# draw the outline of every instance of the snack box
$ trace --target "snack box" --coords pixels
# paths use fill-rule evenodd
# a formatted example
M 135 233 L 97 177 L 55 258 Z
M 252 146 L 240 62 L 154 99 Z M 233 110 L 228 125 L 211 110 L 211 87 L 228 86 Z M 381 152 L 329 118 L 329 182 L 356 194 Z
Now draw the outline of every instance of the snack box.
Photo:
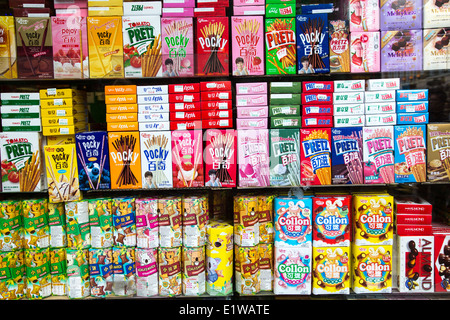
M 395 0 L 388 0 L 386 1 L 380 1 L 380 28 L 382 31 L 389 30 L 411 30 L 422 29 L 422 0 L 414 0 L 403 3 Z
M 417 102 L 397 102 L 396 108 L 396 112 L 399 113 L 427 113 L 428 111 L 428 101 L 421 101 Z
M 88 190 L 111 189 L 111 181 L 109 157 L 108 139 L 107 132 L 103 131 L 90 131 L 92 132 L 75 133 L 78 166 L 79 184 L 82 191 Z
M 109 105 L 110 104 L 134 104 L 138 103 L 138 102 L 137 97 L 135 94 L 128 94 L 124 95 L 105 95 L 105 104 Z M 138 96 L 141 97 L 145 97 L 143 96 Z M 139 103 L 143 103 L 144 102 L 139 102 Z
M 137 112 L 140 114 L 146 114 L 159 113 L 163 114 L 168 113 L 173 110 L 170 109 L 170 105 L 168 104 L 141 104 L 137 106 Z
M 89 8 L 88 6 L 88 16 L 91 17 L 122 17 L 123 15 L 123 8 L 122 6 L 116 7 L 102 6 L 104 7 L 94 7 L 90 6 Z
M 257 82 L 253 83 L 236 83 L 236 90 L 235 90 L 237 95 L 256 94 L 266 94 L 268 93 L 267 88 L 267 82 Z
M 363 0 L 359 1 L 351 1 L 348 7 L 350 20 L 350 32 L 375 31 L 380 29 L 380 9 L 379 0 Z
M 403 113 L 397 114 L 397 124 L 399 125 L 414 124 L 427 124 L 429 121 L 429 114 L 430 113 L 427 112 L 423 113 Z
M 226 16 L 226 8 L 224 7 L 197 7 L 195 8 L 194 9 L 194 17 L 198 18 L 199 17 L 221 17 Z
M 48 136 L 46 137 L 47 143 L 47 145 L 52 145 L 71 144 L 75 144 L 75 135 L 66 135 L 64 136 Z
M 138 105 L 136 104 L 109 104 L 107 105 L 106 106 L 106 113 L 109 114 L 126 113 L 137 113 L 138 111 Z
M 366 31 L 364 32 L 351 32 L 350 58 L 351 66 L 351 73 L 359 73 L 376 72 L 380 72 L 381 67 L 380 62 L 381 64 L 380 31 Z
M 302 105 L 307 104 L 333 104 L 333 93 L 301 93 L 301 103 Z
M 331 185 L 331 128 L 302 129 L 300 129 L 301 153 L 301 185 Z
M 168 97 L 169 100 L 168 101 L 169 103 L 186 102 L 199 102 L 201 101 L 201 97 L 200 93 L 184 93 L 182 94 L 169 94 Z
M 426 182 L 427 178 L 426 171 L 426 129 L 425 125 L 398 125 L 394 127 L 395 151 L 394 160 L 395 158 L 395 183 L 421 182 Z
M 170 113 L 170 121 L 190 120 L 199 120 L 202 118 L 202 114 L 201 111 L 178 111 Z M 157 114 L 158 116 L 162 114 Z M 157 119 L 156 117 L 153 119 Z
M 230 119 L 233 117 L 233 113 L 232 110 L 202 110 L 201 114 L 201 118 L 204 119 L 219 119 L 226 118 Z
M 136 86 L 136 92 L 134 92 L 138 95 L 161 94 L 159 95 L 168 94 L 169 92 L 168 85 L 145 85 L 141 86 Z
M 301 93 L 302 88 L 302 84 L 300 81 L 296 82 L 280 81 L 281 82 L 273 81 L 275 82 L 270 82 L 270 86 L 269 93 L 273 94 L 286 93 Z
M 365 113 L 364 103 L 357 103 L 355 104 L 334 104 L 332 109 L 332 113 L 336 116 L 351 115 L 364 115 Z
M 360 80 L 335 80 L 333 81 L 334 85 L 334 92 L 346 92 L 361 91 L 365 91 L 366 81 L 367 80 L 362 79 Z
M 332 184 L 364 184 L 363 173 L 363 167 L 362 128 L 351 128 L 345 127 L 343 128 L 332 128 L 331 133 L 331 143 L 332 147 L 331 160 L 332 167 L 331 168 L 331 174 Z
M 397 102 L 401 102 L 422 101 L 428 101 L 428 89 L 418 89 L 414 90 L 396 90 L 396 96 Z
M 333 117 L 334 123 L 334 127 L 340 127 L 338 128 L 347 127 L 363 127 L 365 124 L 366 119 L 365 121 L 366 116 L 364 115 L 336 115 Z
M 137 86 L 135 85 L 105 85 L 105 90 L 104 88 L 105 95 L 135 95 L 137 92 Z
M 223 81 L 201 81 L 200 84 L 200 90 L 201 92 L 206 91 L 229 91 L 232 89 L 231 86 L 231 81 L 225 81 L 227 80 Z
M 396 228 L 396 234 L 399 236 L 428 236 L 432 234 L 432 226 L 430 225 L 411 225 L 409 224 L 401 225 L 397 223 Z
M 299 93 L 284 93 L 278 94 L 270 93 L 269 100 L 269 104 L 272 105 L 298 105 L 302 103 L 302 95 Z
M 302 128 L 324 128 L 333 127 L 333 116 L 314 116 L 310 115 L 308 116 L 302 116 Z
M 306 93 L 311 92 L 333 92 L 334 90 L 334 81 L 303 81 L 302 84 L 302 92 Z
M 159 95 L 155 94 L 151 94 L 149 95 L 139 95 L 135 96 L 137 105 L 138 104 L 154 104 L 158 103 L 161 104 L 165 104 L 170 102 L 169 97 L 171 96 L 168 94 L 163 94 Z
M 302 126 L 302 120 L 300 116 L 281 116 L 277 117 L 271 117 L 270 120 L 270 127 L 271 129 L 290 128 L 301 128 Z
M 150 2 L 144 1 L 135 1 L 131 2 L 123 2 L 122 7 L 123 5 L 123 16 L 145 16 L 152 15 L 161 16 L 162 12 L 162 5 L 161 1 L 154 1 Z
M 80 128 L 83 124 L 83 122 L 86 126 L 87 118 L 85 114 L 77 114 L 79 115 L 68 117 L 42 117 L 41 122 L 43 127 L 50 126 L 71 126 L 76 124 Z
M 183 102 L 179 103 L 169 103 L 168 106 L 168 111 L 164 111 L 164 112 L 168 112 L 187 111 L 200 111 L 201 109 L 201 103 L 199 102 L 194 102 L 188 103 Z M 163 104 L 166 105 L 168 104 Z
M 168 131 L 154 131 L 152 132 L 140 132 L 141 156 L 141 165 L 142 185 L 143 189 L 162 188 L 173 188 L 172 165 L 172 156 L 171 133 Z
M 265 24 L 266 70 L 266 74 L 297 74 L 296 57 L 296 47 L 295 22 L 294 18 L 267 18 L 264 20 Z M 263 15 L 264 13 L 264 6 L 263 8 Z
M 202 124 L 202 120 L 181 120 L 179 121 L 170 121 L 170 129 L 171 131 L 180 130 L 188 130 L 203 129 Z
M 448 142 L 450 138 L 450 125 L 446 123 L 435 123 L 431 124 L 427 124 L 427 181 L 431 182 L 438 181 L 443 182 L 450 181 L 450 146 Z
M 365 125 L 366 127 L 377 126 L 392 126 L 397 124 L 397 116 L 394 112 L 394 114 L 375 114 L 365 115 Z
M 419 196 L 405 195 L 399 195 L 395 197 L 395 202 L 396 212 L 399 214 L 411 214 L 432 215 L 432 205 L 427 201 Z
M 197 0 L 197 7 L 226 7 L 224 8 L 229 7 L 229 0 Z
M 138 123 L 138 130 L 141 132 L 153 131 L 157 130 L 160 131 L 166 131 L 170 130 L 170 122 L 168 121 L 166 122 L 150 122 Z
M 172 94 L 187 93 L 196 93 L 201 91 L 200 88 L 200 84 L 198 83 L 185 83 L 183 84 L 169 84 L 168 87 L 168 93 Z
M 85 102 L 84 99 L 76 98 L 58 98 L 54 99 L 41 99 L 40 102 L 41 109 L 65 107 L 74 107 L 79 106 L 77 107 L 85 106 Z
M 269 132 L 270 167 L 270 186 L 300 186 L 300 154 L 299 133 L 298 129 L 271 129 Z
M 140 124 L 136 121 L 132 122 L 111 122 L 107 123 L 107 131 L 110 132 L 119 132 L 134 131 L 138 131 L 139 125 Z
M 330 54 L 330 73 L 343 73 L 350 72 L 350 45 L 349 40 L 350 36 L 349 25 L 349 20 L 329 20 Z
M 333 104 L 346 104 L 351 103 L 349 104 L 360 103 L 364 103 L 364 100 L 365 96 L 364 92 L 339 92 L 337 93 L 333 93 Z
M 442 28 L 435 29 L 423 29 L 423 70 L 443 70 L 448 69 L 448 48 L 445 44 L 448 38 L 446 31 Z M 447 3 L 445 6 L 449 5 Z
M 137 121 L 140 122 L 152 122 L 167 121 L 172 120 L 177 116 L 181 118 L 187 116 L 186 113 L 182 112 L 177 112 L 175 113 L 153 113 L 145 114 L 139 113 L 137 116 Z M 171 117 L 174 116 L 174 118 Z
M 106 114 L 106 121 L 107 123 L 112 122 L 134 122 L 138 121 L 138 114 L 136 113 L 108 113 L 110 114 Z
M 366 82 L 366 90 L 369 91 L 375 91 L 392 90 L 396 90 L 400 89 L 400 78 L 385 78 L 381 79 L 367 79 Z
M 398 101 L 398 95 L 395 94 L 400 90 L 381 90 L 379 91 L 366 91 L 365 94 L 365 102 L 368 103 L 391 102 L 395 102 Z
M 450 290 L 450 286 L 446 275 L 449 271 L 448 263 L 445 262 L 448 261 L 450 253 L 448 249 L 448 244 L 450 240 L 450 228 L 446 225 L 437 224 L 433 224 L 432 230 L 434 238 L 434 261 L 432 261 L 435 266 L 434 269 L 434 274 L 435 292 L 444 292 L 448 293 Z
M 203 119 L 202 122 L 202 128 L 205 129 L 210 129 L 215 128 L 219 129 L 224 128 L 233 128 L 233 118 L 229 118 L 227 119 Z
M 237 107 L 237 118 L 259 118 L 268 117 L 269 115 L 269 106 L 253 107 L 249 106 L 251 107 Z M 231 118 L 231 113 L 230 116 Z
M 422 70 L 423 61 L 422 60 L 423 45 L 422 37 L 423 29 L 417 29 L 413 30 L 407 29 L 399 29 L 401 30 L 389 31 L 381 31 L 381 72 L 410 71 Z
M 439 1 L 423 0 L 423 28 L 426 29 L 448 27 L 447 20 L 448 16 L 447 16 L 450 5 L 448 2 L 443 1 Z
M 42 129 L 41 123 L 41 119 L 37 118 L 27 118 L 23 119 L 17 118 L 7 118 L 1 120 L 2 130 L 6 132 L 9 131 L 31 131 L 40 132 Z
M 15 33 L 14 16 L 16 16 L 15 11 L 13 16 L 4 16 L 0 18 L 0 29 L 3 35 L 8 35 L 3 38 L 2 44 L 2 48 L 0 50 L 0 54 L 3 58 L 4 65 L 2 68 L 2 73 L 1 78 L 12 79 L 17 78 L 17 67 L 16 60 L 17 56 L 16 51 L 16 40 Z
M 260 118 L 242 119 L 238 119 L 240 118 L 236 119 L 236 128 L 239 129 L 267 129 L 268 127 L 268 118 Z
M 42 154 L 40 150 L 42 137 L 40 133 L 30 132 L 25 133 L 17 132 L 12 133 L 4 132 L 0 134 L 0 153 L 2 161 L 2 192 L 38 192 L 43 191 L 42 166 L 43 168 Z
M 274 269 L 278 271 L 274 276 L 274 290 L 275 295 L 311 295 L 312 287 L 312 266 L 313 262 L 312 247 L 301 247 L 289 248 L 274 246 Z
M 301 110 L 301 106 L 299 105 L 270 105 L 269 107 L 268 105 L 269 111 L 269 117 L 278 116 L 300 116 Z
M 164 8 L 171 8 L 188 7 L 192 8 L 195 7 L 195 1 L 193 0 L 163 0 L 162 3 Z
M 265 5 L 265 15 L 267 18 L 286 17 L 295 17 L 296 15 L 296 5 L 292 3 L 288 4 L 289 3 L 279 3 L 275 4 L 269 3 Z
M 399 225 L 431 225 L 432 221 L 432 216 L 430 215 L 414 214 L 401 214 L 397 213 L 396 216 L 396 223 Z
M 236 16 L 250 16 L 261 15 L 265 15 L 265 6 L 263 5 L 254 5 L 250 6 L 234 6 L 233 9 L 233 15 Z
M 39 92 L 39 98 L 42 99 L 54 99 L 73 98 L 77 98 L 80 100 L 82 100 L 85 93 L 84 91 L 68 88 L 63 89 L 53 88 L 48 88 L 46 89 L 41 89 Z
M 236 97 L 236 105 L 237 107 L 244 106 L 267 106 L 268 104 L 267 94 L 262 94 L 260 95 L 240 95 Z
M 74 135 L 74 134 L 79 131 L 76 130 L 74 125 L 70 126 L 59 126 L 43 127 L 42 132 L 43 136 L 63 135 Z
M 201 92 L 201 100 L 204 101 L 208 101 L 227 100 L 231 100 L 232 98 L 232 92 L 230 91 L 204 91 L 206 92 Z
M 200 104 L 200 109 L 203 110 L 231 110 L 232 108 L 232 100 L 227 100 L 223 101 L 201 101 Z
M 20 118 L 24 119 L 29 118 L 40 118 L 41 113 L 40 110 L 41 110 L 39 105 L 31 106 L 15 106 L 3 105 L 0 109 L 2 119 L 13 118 Z
M 377 114 L 387 114 L 385 113 L 391 114 L 395 114 L 396 112 L 396 103 L 394 102 L 377 102 L 375 103 L 368 103 L 364 104 L 364 110 L 366 115 Z

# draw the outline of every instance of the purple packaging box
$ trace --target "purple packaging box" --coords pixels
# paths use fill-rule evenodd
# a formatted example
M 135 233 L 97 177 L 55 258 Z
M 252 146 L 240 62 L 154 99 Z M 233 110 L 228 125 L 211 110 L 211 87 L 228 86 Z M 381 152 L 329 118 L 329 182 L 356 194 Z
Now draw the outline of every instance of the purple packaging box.
M 422 10 L 423 0 L 380 0 L 380 28 L 382 31 L 407 29 L 422 29 Z
M 406 71 L 414 71 L 422 69 L 423 45 L 422 42 L 422 30 L 402 30 L 398 31 L 381 31 L 381 72 Z

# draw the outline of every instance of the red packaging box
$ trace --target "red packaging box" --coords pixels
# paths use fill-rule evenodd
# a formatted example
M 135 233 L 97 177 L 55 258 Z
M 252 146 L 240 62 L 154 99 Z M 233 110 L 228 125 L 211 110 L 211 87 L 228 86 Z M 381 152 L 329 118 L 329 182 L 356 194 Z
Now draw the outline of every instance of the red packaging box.
M 170 121 L 170 129 L 171 131 L 180 130 L 187 130 L 202 129 L 202 120 L 190 120 L 186 121 Z
M 398 214 L 397 212 L 396 216 L 397 220 L 396 223 L 400 225 L 431 225 L 432 219 L 432 215 L 414 214 Z
M 199 8 L 194 8 L 194 17 L 221 17 L 226 16 L 226 8 L 224 7 L 197 7 Z
M 231 81 L 202 81 L 204 82 L 200 82 L 200 91 L 231 91 Z
M 217 129 L 206 130 L 206 138 L 204 155 L 205 157 L 205 186 L 210 187 L 236 187 L 237 183 L 237 151 L 236 147 L 237 143 L 237 135 L 236 130 L 232 129 L 221 130 Z
M 203 119 L 202 122 L 202 128 L 205 129 L 212 129 L 217 128 L 215 129 L 226 128 L 233 128 L 233 119 L 231 118 L 227 118 L 229 119 Z
M 171 93 L 188 93 L 199 92 L 200 90 L 200 84 L 198 83 L 188 83 L 184 84 L 169 84 L 168 89 L 170 94 Z
M 403 225 L 397 224 L 396 228 L 397 234 L 397 235 L 402 236 L 420 236 L 431 235 L 432 233 L 432 226 L 430 225 Z
M 178 111 L 174 112 L 171 112 L 170 115 L 170 121 L 174 121 L 191 120 L 201 120 L 202 116 L 202 115 L 201 111 Z
M 316 247 L 341 246 L 350 246 L 351 242 L 351 195 L 344 195 L 342 196 L 327 196 L 313 197 L 313 246 Z
M 192 93 L 174 94 L 169 94 L 169 103 L 192 102 L 200 102 L 200 93 L 196 92 Z
M 169 110 L 170 112 L 183 111 L 199 111 L 201 110 L 201 106 L 200 102 L 196 102 L 188 103 L 181 102 L 179 103 L 169 103 Z
M 201 113 L 202 119 L 215 119 L 232 118 L 232 110 L 203 110 Z
M 202 111 L 203 110 L 231 110 L 232 108 L 232 100 L 225 100 L 223 101 L 202 101 L 200 102 Z
M 428 202 L 422 198 L 418 196 L 406 195 L 402 195 L 400 196 L 396 196 L 394 200 L 395 205 L 397 214 L 421 214 L 432 215 L 432 205 Z
M 201 100 L 204 101 L 215 101 L 228 100 L 232 99 L 232 92 L 230 91 L 217 91 L 211 92 L 205 91 L 207 92 L 201 92 Z
M 317 105 L 318 104 L 333 104 L 333 93 L 302 93 L 301 96 L 302 101 L 302 105 L 306 104 L 310 105 L 313 104 Z
M 40 8 L 50 8 L 52 4 L 50 4 L 50 1 L 46 0 L 9 0 L 9 8 L 23 8 L 29 6 L 27 7 Z
M 302 92 L 305 93 L 315 93 L 330 92 L 334 92 L 334 81 L 306 81 L 302 82 Z
M 333 117 L 331 116 L 303 116 L 302 119 L 302 128 L 329 128 L 333 127 Z
M 450 292 L 450 283 L 449 279 L 450 271 L 450 227 L 446 225 L 433 225 L 434 247 L 435 266 L 434 270 L 434 274 L 435 292 Z
M 302 128 L 300 131 L 301 153 L 300 151 L 301 161 L 301 170 L 300 175 L 301 181 L 301 185 L 331 185 L 331 128 Z
M 333 106 L 331 105 L 302 105 L 302 116 L 311 116 L 315 115 L 326 116 L 332 116 L 333 114 Z

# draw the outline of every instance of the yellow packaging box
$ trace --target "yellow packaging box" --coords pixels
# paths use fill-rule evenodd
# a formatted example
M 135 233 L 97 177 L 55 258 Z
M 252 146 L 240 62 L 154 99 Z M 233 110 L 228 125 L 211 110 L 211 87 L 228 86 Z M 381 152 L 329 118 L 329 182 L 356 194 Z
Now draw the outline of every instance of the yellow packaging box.
M 75 135 L 62 135 L 60 136 L 47 136 L 47 145 L 56 145 L 71 144 L 76 144 Z
M 83 106 L 76 106 L 72 107 L 58 107 L 45 109 L 41 109 L 41 117 L 66 117 L 75 115 L 79 114 L 83 114 L 85 115 L 86 108 Z
M 356 245 L 393 245 L 394 214 L 394 197 L 388 194 L 353 194 L 353 240 Z
M 60 107 L 68 107 L 81 106 L 85 106 L 85 101 L 83 98 L 77 97 L 73 97 L 75 98 L 65 98 L 45 99 L 41 99 L 40 101 L 41 109 Z
M 54 126 L 42 127 L 42 131 L 44 136 L 64 135 L 73 135 L 76 133 L 75 126 L 73 125 L 69 126 Z
M 313 247 L 313 276 L 312 293 L 317 295 L 324 294 L 350 294 L 351 279 L 350 254 L 350 247 Z
M 112 7 L 123 6 L 123 0 L 88 0 L 88 7 Z
M 0 16 L 0 35 L 1 33 L 0 42 L 0 78 L 4 78 L 11 79 L 17 78 L 17 66 L 16 59 L 17 59 L 15 34 L 14 17 L 12 16 Z
M 352 245 L 352 252 L 351 262 L 352 266 L 352 290 L 356 293 L 392 293 L 392 270 L 393 272 L 392 263 L 392 246 L 384 246 L 376 245 L 364 246 Z
M 91 17 L 104 17 L 119 16 L 123 16 L 123 7 L 121 6 L 114 6 L 108 7 L 110 6 L 105 6 L 103 7 L 89 7 L 88 10 L 88 16 Z
M 79 99 L 84 97 L 85 92 L 78 90 L 70 88 L 56 89 L 58 88 L 49 88 L 47 89 L 41 89 L 39 92 L 40 99 L 54 99 L 69 98 L 73 98 L 77 97 Z

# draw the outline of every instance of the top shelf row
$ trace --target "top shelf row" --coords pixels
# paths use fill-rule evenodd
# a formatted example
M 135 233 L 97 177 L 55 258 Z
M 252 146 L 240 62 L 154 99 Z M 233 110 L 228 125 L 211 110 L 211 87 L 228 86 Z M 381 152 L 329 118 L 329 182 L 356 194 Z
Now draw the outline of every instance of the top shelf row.
M 229 0 L 173 0 L 134 2 L 119 0 L 76 0 L 70 1 L 54 0 L 51 5 L 47 0 L 8 0 L 13 16 L 0 16 L 1 57 L 5 57 L 0 65 L 0 79 L 128 79 L 145 78 L 257 76 L 269 75 L 356 74 L 449 69 L 447 49 L 450 41 L 449 3 L 444 1 L 388 1 L 380 6 L 379 0 L 341 1 L 340 5 L 347 10 L 339 10 L 331 4 L 297 6 L 296 1 L 266 0 L 234 0 L 233 6 L 229 7 Z

